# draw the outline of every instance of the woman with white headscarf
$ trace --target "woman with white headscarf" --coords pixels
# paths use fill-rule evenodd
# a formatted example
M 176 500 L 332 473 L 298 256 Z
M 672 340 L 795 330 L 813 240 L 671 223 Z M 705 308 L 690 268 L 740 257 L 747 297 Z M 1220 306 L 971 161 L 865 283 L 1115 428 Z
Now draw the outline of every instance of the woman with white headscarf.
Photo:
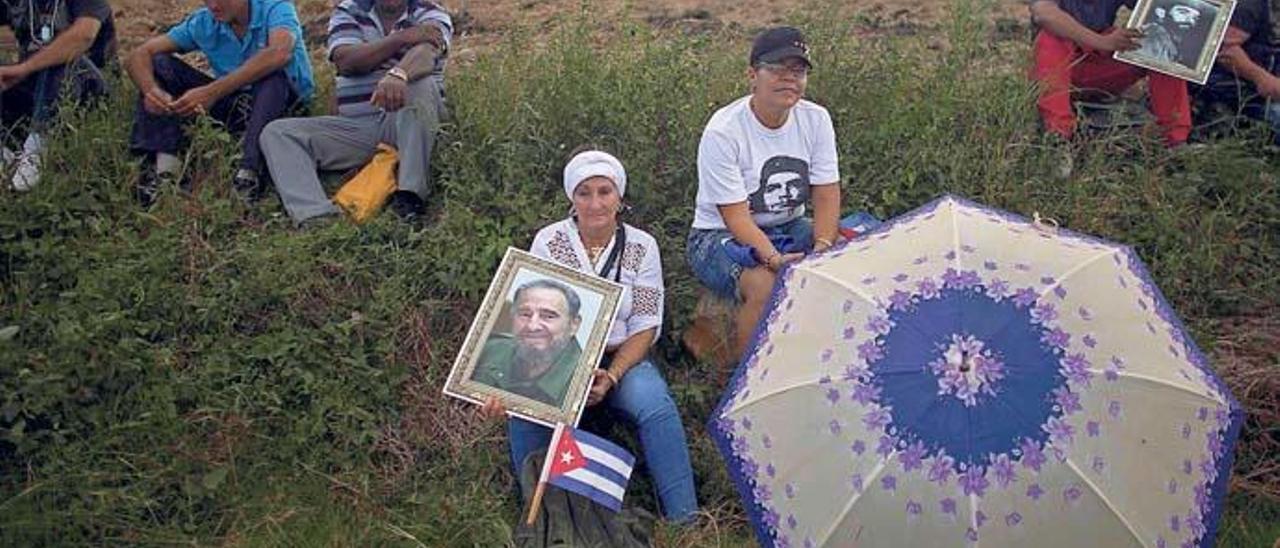
M 692 470 L 682 420 L 661 374 L 647 355 L 662 325 L 664 287 L 658 246 L 653 236 L 618 219 L 627 186 L 626 170 L 614 156 L 596 149 L 576 154 L 564 169 L 563 186 L 572 206 L 570 217 L 541 228 L 535 237 L 529 252 L 576 270 L 606 278 L 625 286 L 617 317 L 607 341 L 605 356 L 595 374 L 586 404 L 590 407 L 601 403 L 618 412 L 637 428 L 643 453 L 655 482 L 665 519 L 675 522 L 687 521 L 697 509 Z M 529 453 L 547 447 L 552 432 L 543 426 L 513 418 L 508 421 L 512 463 L 517 469 Z M 491 415 L 501 411 L 495 399 L 485 409 Z

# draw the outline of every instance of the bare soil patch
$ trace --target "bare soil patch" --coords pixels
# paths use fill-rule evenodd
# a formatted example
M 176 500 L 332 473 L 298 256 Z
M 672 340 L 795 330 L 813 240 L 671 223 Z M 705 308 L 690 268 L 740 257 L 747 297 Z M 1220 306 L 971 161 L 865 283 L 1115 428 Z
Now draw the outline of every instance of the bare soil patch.
M 489 1 L 447 0 L 442 3 L 454 14 L 459 26 L 459 47 L 473 47 L 491 42 L 504 32 L 517 26 L 553 24 L 566 17 L 576 17 L 586 5 L 594 13 L 621 15 L 627 10 L 629 16 L 657 25 L 683 23 L 698 26 L 734 26 L 749 30 L 783 21 L 789 12 L 804 5 L 803 0 L 652 0 L 631 5 L 621 0 L 495 0 Z M 203 3 L 199 0 L 113 0 L 122 52 L 127 51 L 145 39 L 163 31 Z M 880 0 L 873 2 L 848 2 L 848 10 L 838 15 L 852 17 L 859 12 L 877 17 L 935 23 L 946 16 L 951 0 Z M 330 7 L 335 0 L 295 0 L 312 45 L 323 42 Z M 991 16 L 996 19 L 1026 17 L 1022 0 L 1000 0 Z

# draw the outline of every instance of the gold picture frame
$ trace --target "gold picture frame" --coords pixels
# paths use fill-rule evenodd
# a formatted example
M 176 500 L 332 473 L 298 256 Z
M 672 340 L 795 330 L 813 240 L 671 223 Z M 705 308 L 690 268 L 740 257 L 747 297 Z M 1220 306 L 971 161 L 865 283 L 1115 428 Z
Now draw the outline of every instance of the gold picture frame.
M 504 404 L 509 414 L 548 426 L 563 423 L 576 426 L 592 382 L 593 372 L 599 364 L 624 288 L 612 281 L 566 267 L 515 248 L 508 248 L 473 320 L 443 390 L 446 395 L 480 405 L 493 396 Z
M 1235 0 L 1139 0 L 1132 11 L 1126 27 L 1143 31 L 1142 46 L 1136 50 L 1114 52 L 1115 59 L 1202 85 L 1206 82 L 1215 61 L 1236 4 Z

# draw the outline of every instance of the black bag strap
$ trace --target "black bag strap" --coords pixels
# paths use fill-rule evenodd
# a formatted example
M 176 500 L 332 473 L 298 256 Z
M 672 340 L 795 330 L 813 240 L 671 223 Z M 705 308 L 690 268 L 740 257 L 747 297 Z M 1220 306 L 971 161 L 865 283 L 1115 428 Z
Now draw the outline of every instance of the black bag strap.
M 599 272 L 600 277 L 608 279 L 610 270 L 614 270 L 614 281 L 620 283 L 621 271 L 621 265 L 619 259 L 626 244 L 626 233 L 623 223 L 619 222 L 616 231 L 614 241 L 614 246 L 601 269 Z

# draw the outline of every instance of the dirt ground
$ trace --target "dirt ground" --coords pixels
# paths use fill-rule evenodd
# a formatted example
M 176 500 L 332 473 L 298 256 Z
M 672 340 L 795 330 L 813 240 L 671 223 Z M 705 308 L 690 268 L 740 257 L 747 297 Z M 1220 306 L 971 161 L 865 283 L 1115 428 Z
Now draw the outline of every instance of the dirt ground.
M 804 0 L 651 0 L 633 3 L 621 0 L 447 0 L 441 3 L 454 15 L 459 34 L 454 50 L 480 48 L 496 39 L 505 30 L 521 24 L 538 25 L 553 22 L 558 18 L 577 14 L 584 5 L 616 15 L 629 7 L 631 16 L 655 24 L 695 21 L 705 24 L 734 25 L 749 29 L 779 22 L 789 10 L 804 4 Z M 202 4 L 201 0 L 108 0 L 114 6 L 121 52 L 125 53 L 147 38 L 160 32 L 177 22 L 188 12 Z M 926 22 L 936 21 L 944 15 L 951 0 L 849 0 L 848 15 L 860 12 L 878 13 L 890 18 Z M 314 45 L 323 40 L 330 7 L 337 0 L 296 0 L 302 20 Z M 1024 0 L 999 0 L 992 17 L 1025 17 Z M 0 32 L 0 48 L 10 41 L 11 37 L 6 29 Z

